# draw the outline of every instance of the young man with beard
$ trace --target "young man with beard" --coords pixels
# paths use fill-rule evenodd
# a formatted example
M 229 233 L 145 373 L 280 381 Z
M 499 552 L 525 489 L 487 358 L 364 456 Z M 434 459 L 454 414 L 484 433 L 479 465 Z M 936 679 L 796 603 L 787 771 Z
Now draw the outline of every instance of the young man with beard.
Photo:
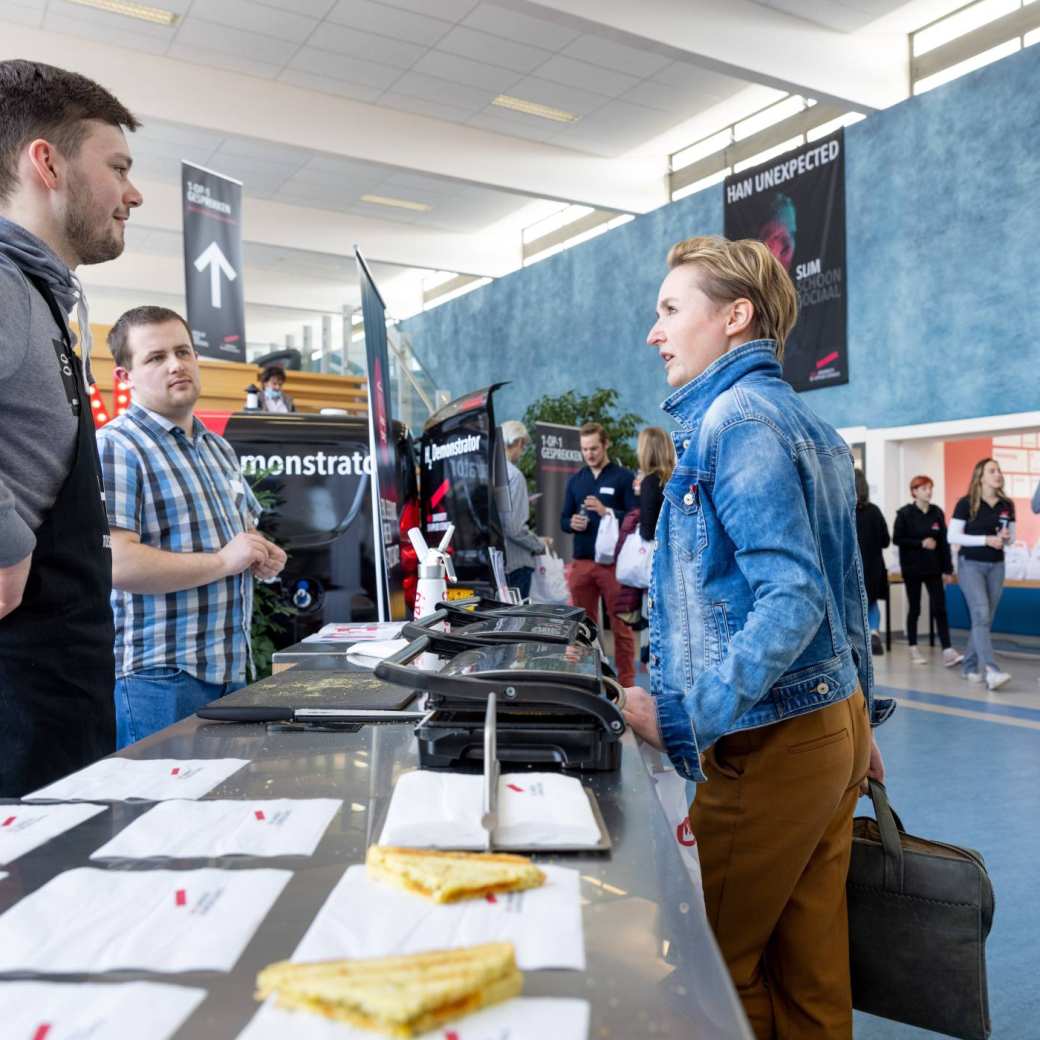
M 116 363 L 115 377 L 131 387 L 132 407 L 103 428 L 99 437 L 108 519 L 112 529 L 112 602 L 115 626 L 117 744 L 121 748 L 185 717 L 244 683 L 250 650 L 253 578 L 271 579 L 283 569 L 287 554 L 254 529 L 262 508 L 242 478 L 233 448 L 193 416 L 201 389 L 200 370 L 190 330 L 181 315 L 162 307 L 142 306 L 123 313 L 109 332 L 108 343 Z
M 37 62 L 0 60 L 0 797 L 19 797 L 114 750 L 112 622 L 109 600 L 111 565 L 91 409 L 88 400 L 90 337 L 86 302 L 74 269 L 118 258 L 123 249 L 125 222 L 143 199 L 129 179 L 131 160 L 124 130 L 135 131 L 139 122 L 113 95 L 85 77 Z M 81 340 L 77 355 L 68 325 L 68 314 L 75 305 Z

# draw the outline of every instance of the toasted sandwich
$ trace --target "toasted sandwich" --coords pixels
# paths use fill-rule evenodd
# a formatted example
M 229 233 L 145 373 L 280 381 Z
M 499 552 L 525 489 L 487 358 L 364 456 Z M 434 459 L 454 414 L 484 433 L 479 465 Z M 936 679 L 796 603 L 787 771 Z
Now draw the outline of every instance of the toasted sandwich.
M 505 854 L 450 852 L 373 845 L 369 847 L 366 859 L 368 878 L 393 884 L 439 903 L 444 903 L 537 887 L 545 883 L 545 874 L 525 856 Z
M 522 989 L 522 976 L 517 967 L 512 943 L 498 942 L 464 948 L 382 958 L 301 963 L 279 962 L 264 969 L 257 978 L 257 999 L 265 999 L 273 995 L 282 1008 L 309 1011 L 336 1020 L 396 1037 L 413 1037 L 487 1006 L 518 996 Z

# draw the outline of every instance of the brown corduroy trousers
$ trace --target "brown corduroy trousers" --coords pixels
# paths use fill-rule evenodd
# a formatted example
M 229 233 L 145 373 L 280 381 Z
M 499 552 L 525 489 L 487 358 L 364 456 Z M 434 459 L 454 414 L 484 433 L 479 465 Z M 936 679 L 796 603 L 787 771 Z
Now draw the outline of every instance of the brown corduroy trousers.
M 700 784 L 689 816 L 699 849 L 708 918 L 757 1040 L 849 1040 L 853 1036 L 845 885 L 851 852 L 852 819 L 859 788 L 869 765 L 870 732 L 865 699 L 859 690 L 846 701 L 772 725 L 726 736 L 702 756 L 707 782 Z

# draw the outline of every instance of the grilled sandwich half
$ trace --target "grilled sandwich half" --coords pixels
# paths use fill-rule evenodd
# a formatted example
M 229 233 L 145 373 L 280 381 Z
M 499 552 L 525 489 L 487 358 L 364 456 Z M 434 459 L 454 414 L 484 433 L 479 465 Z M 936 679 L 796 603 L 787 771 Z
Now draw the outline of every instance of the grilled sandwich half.
M 513 945 L 505 941 L 464 948 L 382 958 L 301 963 L 279 962 L 264 969 L 257 978 L 257 999 L 275 996 L 280 1007 L 307 1011 L 394 1037 L 412 1037 L 490 1005 L 518 996 L 522 989 L 522 975 L 516 965 Z
M 507 854 L 448 852 L 374 845 L 369 847 L 366 858 L 367 873 L 371 879 L 389 883 L 426 897 L 439 904 L 538 887 L 545 882 L 545 874 L 526 857 Z

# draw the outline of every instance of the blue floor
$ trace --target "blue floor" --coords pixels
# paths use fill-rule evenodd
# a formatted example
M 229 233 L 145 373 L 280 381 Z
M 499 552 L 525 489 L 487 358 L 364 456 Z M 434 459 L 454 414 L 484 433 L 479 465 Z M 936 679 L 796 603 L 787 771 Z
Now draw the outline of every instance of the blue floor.
M 910 708 L 903 704 L 877 734 L 887 764 L 889 797 L 910 833 L 971 847 L 982 852 L 989 869 L 995 893 L 996 911 L 987 951 L 993 1037 L 999 1040 L 1037 1040 L 1040 1036 L 1040 730 Z M 937 1035 L 857 1013 L 855 1040 L 916 1040 Z M 908 698 L 947 707 L 987 710 L 966 700 L 910 692 Z M 1017 707 L 1010 717 L 1040 722 L 1040 709 Z M 869 812 L 868 802 L 860 801 L 860 814 Z

